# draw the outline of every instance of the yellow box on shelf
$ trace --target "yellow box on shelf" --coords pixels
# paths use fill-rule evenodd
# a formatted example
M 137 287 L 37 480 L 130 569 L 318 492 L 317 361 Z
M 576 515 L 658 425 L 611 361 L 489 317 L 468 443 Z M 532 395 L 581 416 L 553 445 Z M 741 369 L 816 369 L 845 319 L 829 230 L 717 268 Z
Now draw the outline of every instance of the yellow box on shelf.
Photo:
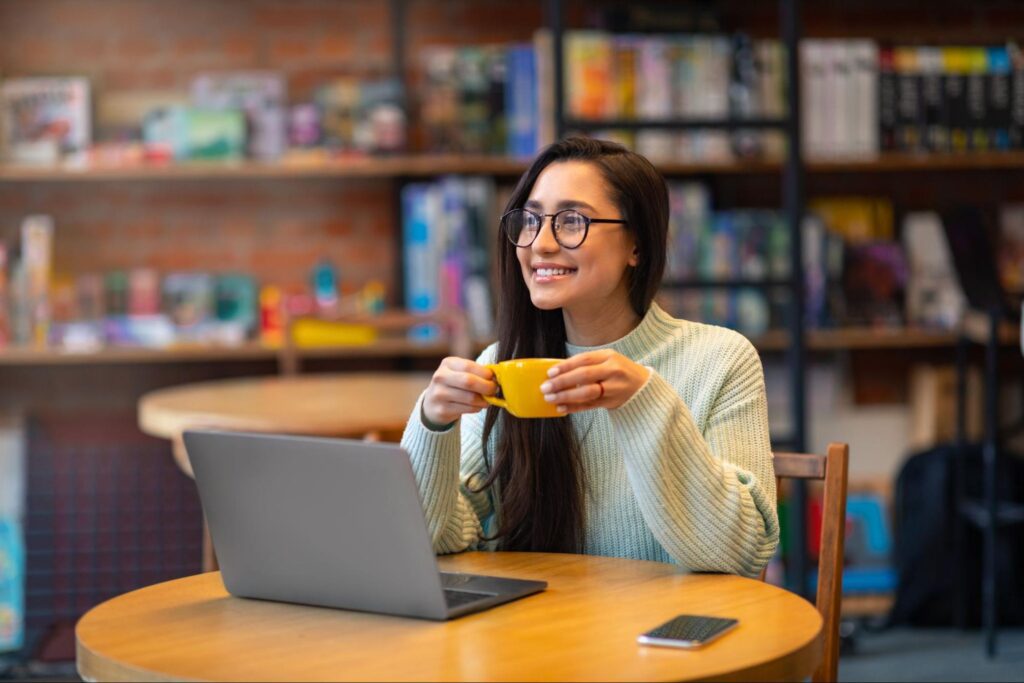
M 378 338 L 378 329 L 372 325 L 346 322 L 341 322 L 303 318 L 294 321 L 291 329 L 292 339 L 295 346 L 299 348 L 308 348 L 330 346 L 364 346 L 373 344 Z

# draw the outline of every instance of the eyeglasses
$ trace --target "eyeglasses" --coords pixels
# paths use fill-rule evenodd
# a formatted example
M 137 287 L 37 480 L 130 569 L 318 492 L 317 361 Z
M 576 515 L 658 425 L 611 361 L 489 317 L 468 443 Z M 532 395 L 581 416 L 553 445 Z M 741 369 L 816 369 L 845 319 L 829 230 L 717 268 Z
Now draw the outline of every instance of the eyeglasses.
M 553 214 L 541 214 L 525 209 L 514 209 L 501 216 L 501 226 L 508 239 L 517 247 L 530 247 L 541 231 L 545 218 L 551 217 L 554 238 L 559 245 L 567 249 L 579 248 L 585 240 L 591 223 L 626 224 L 626 220 L 591 218 L 573 209 L 564 209 Z

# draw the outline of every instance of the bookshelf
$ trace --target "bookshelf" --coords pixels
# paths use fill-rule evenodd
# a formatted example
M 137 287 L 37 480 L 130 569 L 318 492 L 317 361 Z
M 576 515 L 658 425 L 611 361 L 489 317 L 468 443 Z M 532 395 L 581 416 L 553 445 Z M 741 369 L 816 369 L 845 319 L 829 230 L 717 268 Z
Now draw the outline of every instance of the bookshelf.
M 13 347 L 0 350 L 0 366 L 63 366 L 81 364 L 150 364 L 188 362 L 219 362 L 275 360 L 280 356 L 280 349 L 253 342 L 235 346 L 199 345 L 183 345 L 160 348 L 107 347 L 92 351 L 65 351 L 49 348 Z M 954 349 L 957 341 L 957 333 L 916 328 L 883 329 L 863 327 L 807 331 L 807 351 L 827 352 L 887 350 Z M 445 343 L 419 343 L 398 339 L 385 339 L 363 346 L 329 346 L 301 348 L 297 353 L 303 358 L 327 358 L 336 359 L 377 357 L 439 358 L 448 353 L 451 347 Z M 788 334 L 781 329 L 750 339 L 760 352 L 773 353 L 785 351 L 789 345 Z M 1018 339 L 1008 334 L 999 342 L 1004 346 L 1014 346 Z M 488 340 L 473 341 L 474 351 L 479 352 L 489 344 Z
M 430 177 L 446 174 L 471 174 L 516 177 L 527 169 L 528 161 L 511 157 L 486 155 L 456 155 L 408 154 L 389 157 L 360 157 L 316 160 L 284 160 L 276 162 L 255 161 L 120 165 L 109 164 L 40 166 L 0 164 L 0 182 L 46 182 L 219 180 L 274 179 L 345 179 L 409 177 Z M 860 174 L 962 171 L 974 173 L 1024 171 L 1024 151 L 1005 152 L 946 154 L 885 153 L 871 159 L 807 161 L 804 166 L 808 172 L 816 174 Z M 767 159 L 751 159 L 731 162 L 661 162 L 655 164 L 662 173 L 669 176 L 778 174 L 784 163 Z

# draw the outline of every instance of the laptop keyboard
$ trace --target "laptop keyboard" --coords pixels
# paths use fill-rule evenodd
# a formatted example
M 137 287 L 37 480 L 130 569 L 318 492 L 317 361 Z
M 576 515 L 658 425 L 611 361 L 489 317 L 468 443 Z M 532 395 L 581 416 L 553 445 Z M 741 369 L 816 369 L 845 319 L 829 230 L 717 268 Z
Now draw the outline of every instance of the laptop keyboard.
M 447 607 L 451 609 L 494 596 L 494 594 L 488 593 L 481 593 L 448 589 L 444 590 Z

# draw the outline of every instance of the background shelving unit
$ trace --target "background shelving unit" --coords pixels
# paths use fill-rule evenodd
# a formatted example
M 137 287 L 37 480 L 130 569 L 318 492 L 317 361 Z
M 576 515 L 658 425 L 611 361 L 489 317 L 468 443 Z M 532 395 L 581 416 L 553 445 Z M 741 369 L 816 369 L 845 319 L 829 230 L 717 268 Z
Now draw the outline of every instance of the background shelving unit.
M 799 46 L 801 29 L 799 0 L 779 0 L 779 33 L 786 52 L 785 72 L 787 115 L 781 119 L 746 118 L 738 119 L 688 119 L 629 121 L 586 121 L 567 117 L 565 111 L 565 70 L 564 59 L 565 9 L 563 0 L 549 0 L 546 7 L 547 21 L 552 33 L 554 54 L 553 67 L 555 132 L 558 139 L 571 130 L 589 131 L 612 128 L 631 130 L 646 129 L 684 130 L 691 129 L 767 129 L 785 131 L 787 156 L 781 165 L 769 164 L 782 170 L 783 178 L 781 202 L 790 234 L 790 278 L 786 283 L 775 283 L 789 292 L 787 355 L 790 385 L 791 432 L 782 438 L 773 437 L 773 448 L 804 453 L 806 449 L 806 405 L 804 305 L 802 222 L 804 212 L 803 165 L 800 116 Z M 805 542 L 807 495 L 806 485 L 802 481 L 793 486 L 789 519 L 783 521 L 789 538 L 786 579 L 791 588 L 799 594 L 806 595 L 808 566 Z M 747 283 L 704 283 L 696 282 L 683 285 L 689 287 L 737 287 Z M 663 286 L 673 288 L 677 283 L 666 282 Z

